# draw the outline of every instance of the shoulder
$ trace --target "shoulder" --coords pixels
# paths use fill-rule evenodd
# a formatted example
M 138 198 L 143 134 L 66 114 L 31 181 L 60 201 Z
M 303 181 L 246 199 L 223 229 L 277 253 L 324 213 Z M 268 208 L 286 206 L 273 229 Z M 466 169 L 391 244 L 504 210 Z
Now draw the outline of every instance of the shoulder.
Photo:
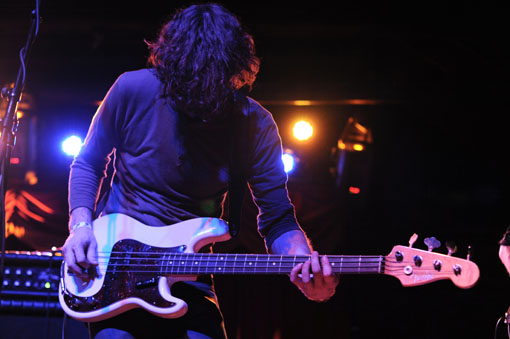
M 159 81 L 155 72 L 154 69 L 145 68 L 143 69 L 128 71 L 123 73 L 119 76 L 117 81 L 120 81 L 124 83 L 136 83 L 141 81 L 146 82 L 159 82 Z
M 246 98 L 248 103 L 249 108 L 249 112 L 250 114 L 254 114 L 258 116 L 271 116 L 271 113 L 260 103 L 251 97 L 247 96 Z
M 115 84 L 122 92 L 126 92 L 132 95 L 136 93 L 140 93 L 144 94 L 149 93 L 153 93 L 161 88 L 162 84 L 158 78 L 154 70 L 145 68 L 146 69 L 141 69 L 122 73 L 116 80 Z
M 271 126 L 277 127 L 273 116 L 271 112 L 260 103 L 251 97 L 247 97 L 248 105 L 249 108 L 247 113 L 244 114 L 249 114 L 249 120 L 251 124 L 255 124 L 259 129 L 264 129 L 268 127 L 273 127 Z

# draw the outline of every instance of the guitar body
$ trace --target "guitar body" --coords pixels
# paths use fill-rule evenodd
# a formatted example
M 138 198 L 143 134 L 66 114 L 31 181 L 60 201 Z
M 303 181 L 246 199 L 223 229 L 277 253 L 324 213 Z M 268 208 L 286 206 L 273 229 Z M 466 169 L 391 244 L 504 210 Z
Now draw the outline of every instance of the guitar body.
M 223 220 L 212 218 L 196 218 L 169 226 L 157 227 L 147 226 L 128 216 L 121 214 L 110 214 L 94 221 L 93 228 L 98 245 L 98 265 L 93 272 L 89 272 L 92 278 L 84 281 L 69 271 L 67 265 L 63 262 L 59 292 L 60 303 L 67 315 L 81 321 L 99 321 L 116 315 L 138 306 L 158 316 L 166 318 L 177 318 L 187 312 L 187 304 L 182 300 L 172 296 L 170 290 L 171 285 L 178 281 L 195 280 L 195 275 L 166 275 L 161 265 L 161 260 L 170 253 L 195 253 L 206 244 L 230 239 L 227 225 Z M 148 272 L 143 271 L 137 272 L 130 269 L 139 259 L 140 253 L 148 253 L 143 258 L 143 266 L 159 268 Z M 131 259 L 131 252 L 135 258 Z

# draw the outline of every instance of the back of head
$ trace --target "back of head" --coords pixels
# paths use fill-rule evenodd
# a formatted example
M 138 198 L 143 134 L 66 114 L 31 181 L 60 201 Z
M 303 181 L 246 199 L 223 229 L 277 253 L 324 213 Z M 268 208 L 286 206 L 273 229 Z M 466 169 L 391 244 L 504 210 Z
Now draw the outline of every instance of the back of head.
M 161 81 L 165 84 L 165 93 L 170 99 L 176 109 L 190 117 L 206 121 L 222 116 L 228 111 L 232 104 L 235 91 L 243 87 L 251 88 L 259 69 L 259 60 L 256 56 L 254 44 L 252 37 L 244 31 L 236 17 L 223 7 L 216 4 L 203 4 L 188 7 L 177 11 L 169 22 L 164 25 L 157 40 L 149 44 L 150 53 L 149 64 L 155 68 Z

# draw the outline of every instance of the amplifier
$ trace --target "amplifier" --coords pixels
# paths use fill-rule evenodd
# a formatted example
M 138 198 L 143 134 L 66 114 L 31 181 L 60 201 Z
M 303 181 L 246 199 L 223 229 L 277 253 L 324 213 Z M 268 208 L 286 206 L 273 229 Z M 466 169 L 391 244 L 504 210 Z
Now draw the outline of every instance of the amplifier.
M 0 292 L 0 311 L 19 312 L 47 312 L 58 313 L 62 312 L 58 300 L 58 291 L 60 276 L 60 268 L 63 258 L 61 251 L 43 252 L 15 251 L 6 251 L 4 254 L 3 280 Z

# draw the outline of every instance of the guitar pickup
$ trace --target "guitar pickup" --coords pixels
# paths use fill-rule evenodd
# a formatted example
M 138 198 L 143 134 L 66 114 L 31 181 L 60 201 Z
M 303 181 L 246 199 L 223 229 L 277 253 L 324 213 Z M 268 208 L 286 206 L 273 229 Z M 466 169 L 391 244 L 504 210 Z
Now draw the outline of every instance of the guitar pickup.
M 152 278 L 147 280 L 136 282 L 136 288 L 138 289 L 142 289 L 156 286 L 157 285 L 157 281 L 156 277 L 154 277 Z

